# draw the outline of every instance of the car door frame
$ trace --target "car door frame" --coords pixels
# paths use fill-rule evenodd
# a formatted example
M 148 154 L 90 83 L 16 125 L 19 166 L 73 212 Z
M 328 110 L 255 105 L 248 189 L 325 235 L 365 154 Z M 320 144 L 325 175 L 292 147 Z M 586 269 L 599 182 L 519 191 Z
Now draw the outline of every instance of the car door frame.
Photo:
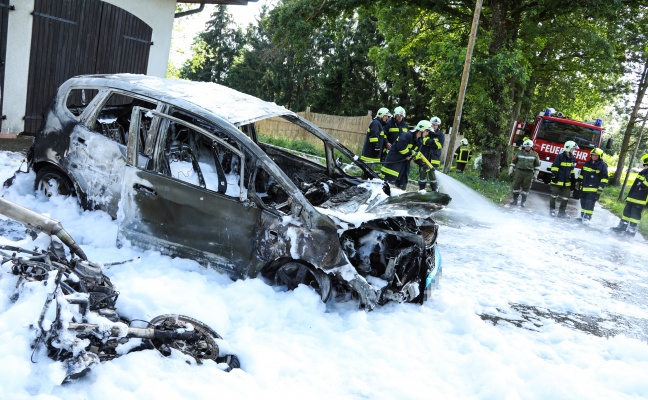
M 161 112 L 134 106 L 129 134 L 134 140 L 129 140 L 118 217 L 118 243 L 129 241 L 139 247 L 156 249 L 165 254 L 189 258 L 224 271 L 235 279 L 257 274 L 263 261 L 257 257 L 255 250 L 263 212 L 255 203 L 247 198 L 244 183 L 245 157 L 244 146 L 238 149 L 202 128 L 183 120 Z M 226 147 L 241 159 L 241 171 L 238 182 L 240 196 L 234 197 L 196 186 L 157 172 L 157 168 L 143 169 L 142 157 L 150 158 L 151 165 L 158 165 L 164 151 L 164 119 L 183 125 Z M 140 153 L 139 137 L 135 130 L 139 128 L 142 113 L 151 113 L 157 120 L 154 124 L 156 131 L 148 134 L 155 142 L 155 146 L 146 146 L 144 155 Z M 178 220 L 180 215 L 187 220 Z M 211 225 L 205 221 L 215 221 Z

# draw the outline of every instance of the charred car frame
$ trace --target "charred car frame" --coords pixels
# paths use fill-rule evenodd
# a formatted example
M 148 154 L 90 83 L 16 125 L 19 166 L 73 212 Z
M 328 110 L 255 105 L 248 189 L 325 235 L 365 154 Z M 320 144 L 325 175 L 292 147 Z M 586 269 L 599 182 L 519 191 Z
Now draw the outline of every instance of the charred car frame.
M 122 74 L 81 76 L 68 80 L 57 91 L 42 130 L 38 133 L 28 155 L 29 165 L 36 174 L 35 187 L 49 195 L 55 193 L 76 195 L 84 208 L 103 209 L 119 221 L 118 243 L 129 241 L 139 247 L 156 249 L 170 255 L 194 259 L 205 265 L 224 271 L 234 278 L 264 276 L 291 289 L 302 283 L 313 287 L 325 301 L 330 297 L 356 296 L 367 309 L 391 301 L 423 303 L 442 275 L 436 240 L 439 228 L 430 215 L 450 201 L 449 195 L 434 193 L 408 193 L 390 197 L 390 189 L 366 164 L 323 130 L 285 108 L 216 84 L 164 79 L 140 75 Z M 280 117 L 305 129 L 326 156 L 319 161 L 266 143 L 256 130 L 255 121 Z

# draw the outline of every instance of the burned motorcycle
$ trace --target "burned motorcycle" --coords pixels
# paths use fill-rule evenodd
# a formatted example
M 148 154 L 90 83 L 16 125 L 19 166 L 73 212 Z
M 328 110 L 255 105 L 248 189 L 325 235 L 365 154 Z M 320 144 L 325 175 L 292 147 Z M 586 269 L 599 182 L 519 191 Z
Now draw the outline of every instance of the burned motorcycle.
M 27 282 L 39 281 L 52 288 L 46 299 L 38 320 L 32 327 L 37 333 L 37 338 L 33 346 L 35 354 L 44 346 L 50 359 L 61 362 L 65 371 L 64 383 L 83 376 L 97 363 L 110 360 L 132 351 L 148 349 L 156 349 L 166 356 L 177 350 L 200 365 L 206 360 L 212 360 L 225 371 L 241 367 L 236 355 L 226 354 L 221 350 L 223 341 L 220 335 L 204 323 L 183 315 L 168 314 L 156 317 L 141 327 L 136 326 L 141 321 L 130 321 L 116 312 L 116 303 L 119 293 L 98 264 L 88 261 L 85 254 L 58 222 L 0 198 L 0 213 L 19 221 L 30 229 L 54 235 L 47 250 L 35 251 L 12 246 L 0 246 L 1 267 L 11 267 L 11 272 L 19 277 L 16 287 L 20 288 Z M 67 259 L 63 243 L 70 249 L 71 257 Z

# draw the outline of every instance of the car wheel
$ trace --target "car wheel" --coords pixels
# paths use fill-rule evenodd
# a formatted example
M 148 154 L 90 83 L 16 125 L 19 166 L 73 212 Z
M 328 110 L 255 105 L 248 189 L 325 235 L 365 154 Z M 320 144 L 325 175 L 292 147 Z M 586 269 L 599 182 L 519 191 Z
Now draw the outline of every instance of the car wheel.
M 35 190 L 42 192 L 48 197 L 52 197 L 54 195 L 59 195 L 66 196 L 75 195 L 74 187 L 71 181 L 65 173 L 54 167 L 47 166 L 39 170 L 36 175 L 35 184 Z
M 278 285 L 286 285 L 289 290 L 294 290 L 299 284 L 303 284 L 312 287 L 320 296 L 325 303 L 331 295 L 331 280 L 328 274 L 307 265 L 297 262 L 288 262 L 278 268 L 274 276 L 274 282 Z

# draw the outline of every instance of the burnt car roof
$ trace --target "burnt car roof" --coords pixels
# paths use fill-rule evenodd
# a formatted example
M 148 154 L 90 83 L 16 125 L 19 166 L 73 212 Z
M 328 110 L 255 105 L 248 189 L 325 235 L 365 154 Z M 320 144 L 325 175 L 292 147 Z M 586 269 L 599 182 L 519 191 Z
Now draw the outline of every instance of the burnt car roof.
M 77 76 L 66 82 L 71 86 L 90 85 L 117 88 L 144 95 L 172 103 L 183 100 L 209 111 L 218 117 L 238 127 L 250 123 L 267 118 L 278 116 L 296 116 L 296 114 L 282 106 L 277 105 L 212 82 L 200 82 L 162 78 L 151 76 L 135 74 L 111 74 L 109 75 L 87 75 Z

